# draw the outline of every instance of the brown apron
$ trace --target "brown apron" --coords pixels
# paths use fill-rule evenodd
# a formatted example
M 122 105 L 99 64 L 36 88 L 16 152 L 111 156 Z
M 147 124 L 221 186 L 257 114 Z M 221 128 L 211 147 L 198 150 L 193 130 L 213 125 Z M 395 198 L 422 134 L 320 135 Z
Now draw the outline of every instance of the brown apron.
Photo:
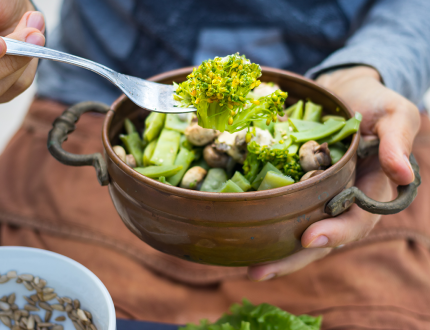
M 70 257 L 92 270 L 105 284 L 113 298 L 118 317 L 183 324 L 203 318 L 216 319 L 232 304 L 246 297 L 254 303 L 268 302 L 295 314 L 324 315 L 323 329 L 430 329 L 430 120 L 423 116 L 421 131 L 415 142 L 414 152 L 421 169 L 422 181 L 416 201 L 405 211 L 397 215 L 385 216 L 366 239 L 336 250 L 326 257 L 293 274 L 265 282 L 255 284 L 246 278 L 244 268 L 229 268 L 199 265 L 165 255 L 149 247 L 128 231 L 115 211 L 106 187 L 99 187 L 93 167 L 71 167 L 60 164 L 48 153 L 46 145 L 48 132 L 54 120 L 66 107 L 53 101 L 37 99 L 33 104 L 23 124 L 0 157 L 0 245 L 30 246 L 50 250 Z M 83 154 L 101 151 L 101 138 L 102 116 L 87 114 L 81 118 L 76 130 L 64 145 L 67 151 Z

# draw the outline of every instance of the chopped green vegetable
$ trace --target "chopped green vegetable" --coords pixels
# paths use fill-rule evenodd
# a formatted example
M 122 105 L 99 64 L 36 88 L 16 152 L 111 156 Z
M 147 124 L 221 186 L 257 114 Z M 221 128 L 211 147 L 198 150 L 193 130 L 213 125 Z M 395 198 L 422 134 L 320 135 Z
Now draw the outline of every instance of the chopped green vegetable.
M 119 136 L 128 154 L 132 154 L 134 157 L 136 161 L 137 166 L 143 166 L 142 151 L 142 142 L 140 138 L 139 133 L 135 132 L 132 133 L 127 135 L 121 135 Z
M 347 120 L 344 117 L 335 115 L 325 115 L 327 116 L 323 116 L 321 120 L 322 122 L 323 123 L 324 123 L 329 120 L 331 119 L 334 120 L 341 121 L 345 122 Z
M 305 174 L 300 164 L 299 157 L 295 152 L 293 155 L 289 155 L 288 162 L 284 165 L 283 170 L 284 174 L 292 178 L 297 182 L 301 180 L 299 179 Z
M 143 157 L 143 165 L 144 167 L 152 165 L 151 164 L 150 159 L 151 159 L 155 149 L 157 142 L 157 140 L 153 140 L 148 144 L 144 150 Z
M 328 138 L 323 140 L 320 144 L 326 142 L 330 145 L 340 141 L 353 134 L 357 132 L 359 129 L 362 118 L 362 116 L 360 113 L 356 113 L 354 117 L 347 120 L 342 129 L 338 132 L 332 136 Z M 331 121 L 327 121 L 328 124 Z
M 231 179 L 231 181 L 232 181 L 238 185 L 242 190 L 246 192 L 247 191 L 251 189 L 251 185 L 249 181 L 238 171 L 237 170 Z
M 301 120 L 292 118 L 291 119 L 290 117 L 289 122 L 296 132 L 302 132 L 311 130 L 322 126 L 322 124 L 317 122 Z
M 182 179 L 182 178 L 194 159 L 194 153 L 185 148 L 181 148 L 175 160 L 174 166 L 175 165 L 182 165 L 183 167 L 179 172 L 172 176 L 167 179 L 167 181 L 171 184 L 175 186 L 178 186 Z
M 190 122 L 189 120 L 183 121 L 180 118 L 177 114 L 167 114 L 166 117 L 165 128 L 177 131 L 181 133 L 184 133 L 186 128 L 189 126 Z
M 160 176 L 157 181 L 158 181 L 165 184 L 169 185 L 173 185 L 167 181 L 165 176 Z
M 244 192 L 236 183 L 231 180 L 228 180 L 227 182 L 223 184 L 223 185 L 218 192 L 223 193 L 235 193 Z
M 288 152 L 287 150 L 289 156 L 294 155 L 296 155 L 299 149 L 300 145 L 301 144 L 295 143 L 291 144 L 288 148 Z
M 279 142 L 279 140 L 284 140 L 288 138 L 290 132 L 289 128 L 289 124 L 286 120 L 286 122 L 282 122 L 276 123 L 274 125 L 274 137 L 275 141 Z
M 208 171 L 210 168 L 210 167 L 204 159 L 204 158 L 201 157 L 194 161 L 193 161 L 190 167 L 198 166 L 203 168 Z M 197 157 L 196 155 L 195 158 Z
M 299 119 L 303 119 L 303 101 L 301 100 L 295 104 L 291 106 L 285 111 L 288 117 L 288 118 Z
M 176 89 L 175 100 L 179 101 L 181 107 L 195 106 L 197 108 L 198 124 L 204 128 L 216 129 L 222 132 L 226 130 L 232 133 L 250 126 L 253 121 L 267 119 L 267 125 L 276 120 L 278 113 L 283 115 L 283 105 L 287 94 L 279 90 L 270 95 L 255 100 L 246 97 L 249 92 L 260 84 L 261 69 L 259 65 L 251 62 L 244 56 L 235 54 L 224 57 L 216 57 L 203 62 L 198 68 L 194 68 L 192 73 L 187 76 L 187 80 L 179 85 L 175 84 Z
M 202 191 L 211 192 L 215 192 L 219 191 L 222 186 L 227 180 L 227 175 L 224 169 L 218 168 L 210 168 L 200 190 Z
M 259 172 L 262 166 L 262 162 L 258 159 L 259 155 L 251 152 L 248 152 L 248 154 L 244 163 L 243 170 L 244 170 L 245 178 L 250 182 L 251 182 L 255 179 Z M 249 150 L 249 146 L 248 144 L 248 148 Z
M 330 120 L 318 127 L 309 131 L 302 132 L 298 132 L 290 133 L 296 143 L 302 142 L 306 142 L 312 140 L 318 140 L 326 137 L 332 134 L 337 132 L 345 126 L 345 123 L 334 120 Z
M 162 113 L 155 112 L 151 112 L 148 116 L 145 121 L 144 140 L 150 142 L 156 138 L 157 138 L 161 131 L 164 125 L 166 114 Z
M 162 166 L 150 166 L 142 168 L 143 167 L 137 167 L 133 169 L 136 170 L 136 171 L 150 178 L 158 178 L 162 176 L 167 177 L 173 176 L 177 173 L 182 169 L 182 165 L 164 165 Z
M 154 152 L 151 158 L 151 163 L 157 165 L 173 165 L 175 161 L 179 147 L 180 137 L 181 136 L 179 132 L 174 131 L 164 128 L 161 133 L 156 145 Z
M 331 161 L 332 159 L 332 165 L 338 162 L 343 156 L 346 153 L 347 149 L 342 143 L 338 142 L 334 144 L 329 146 Z
M 259 119 L 261 120 L 257 120 L 253 121 L 253 126 L 264 130 L 268 130 L 273 136 L 274 133 L 274 126 L 275 122 L 271 121 L 272 122 L 268 125 L 266 124 L 267 120 L 268 119 Z
M 305 107 L 305 112 L 303 118 L 303 120 L 308 121 L 318 122 L 319 123 L 321 119 L 322 110 L 322 106 L 314 103 L 310 101 L 307 101 Z
M 206 319 L 201 320 L 199 325 L 192 324 L 188 324 L 184 327 L 179 328 L 178 330 L 320 330 L 322 321 L 322 316 L 315 317 L 304 315 L 296 316 L 285 311 L 275 306 L 265 303 L 256 306 L 252 304 L 247 300 L 243 298 L 243 305 L 235 304 L 230 308 L 230 314 L 225 314 L 219 319 L 215 323 L 211 323 Z
M 136 132 L 137 132 L 137 130 L 135 126 L 130 119 L 126 118 L 124 122 L 124 126 L 126 131 L 128 135 L 133 133 Z
M 295 183 L 295 180 L 290 177 L 274 171 L 268 171 L 263 180 L 258 188 L 259 191 L 277 188 L 289 185 Z
M 263 167 L 252 183 L 252 187 L 256 190 L 258 189 L 263 180 L 267 173 L 267 172 L 272 171 L 279 174 L 282 174 L 282 172 L 269 162 L 267 162 Z

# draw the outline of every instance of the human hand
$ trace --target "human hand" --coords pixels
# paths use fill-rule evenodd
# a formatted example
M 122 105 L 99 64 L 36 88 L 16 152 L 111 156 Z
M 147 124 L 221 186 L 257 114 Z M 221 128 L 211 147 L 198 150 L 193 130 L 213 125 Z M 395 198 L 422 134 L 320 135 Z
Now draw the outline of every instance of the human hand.
M 356 67 L 338 70 L 330 74 L 324 74 L 317 79 L 318 83 L 329 89 L 342 98 L 354 111 L 359 112 L 364 116 L 360 129 L 363 136 L 376 136 L 380 139 L 379 156 L 380 162 L 374 157 L 361 161 L 357 169 L 357 175 L 356 186 L 371 198 L 380 201 L 387 201 L 393 199 L 391 187 L 388 178 L 398 185 L 406 185 L 413 181 L 414 175 L 408 157 L 411 152 L 413 140 L 418 131 L 420 122 L 419 112 L 416 106 L 400 95 L 382 85 L 377 71 L 368 67 Z M 323 257 L 329 253 L 333 247 L 359 240 L 366 237 L 381 217 L 364 211 L 354 204 L 349 210 L 340 216 L 319 221 L 311 225 L 304 233 L 301 238 L 302 246 L 306 248 L 298 253 L 274 263 L 249 267 L 248 274 L 252 280 L 264 280 L 294 272 L 304 267 L 308 264 Z
M 34 8 L 28 0 L 0 0 L 0 36 L 5 36 L 9 38 L 30 43 L 35 45 L 44 46 L 45 42 L 44 34 L 45 26 L 44 19 L 42 14 L 34 11 Z M 34 79 L 38 63 L 38 59 L 33 59 L 25 57 L 11 56 L 5 55 L 7 47 L 3 39 L 0 38 L 0 103 L 8 102 L 23 92 L 30 86 Z

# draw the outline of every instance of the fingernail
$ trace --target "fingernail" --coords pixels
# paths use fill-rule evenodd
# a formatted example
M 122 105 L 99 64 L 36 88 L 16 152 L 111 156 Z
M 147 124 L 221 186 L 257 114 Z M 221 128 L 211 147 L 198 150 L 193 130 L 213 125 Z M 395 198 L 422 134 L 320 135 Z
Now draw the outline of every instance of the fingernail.
M 44 27 L 44 20 L 43 15 L 39 12 L 33 12 L 29 17 L 27 20 L 27 27 L 31 28 L 35 28 L 41 31 Z
M 273 273 L 271 274 L 270 274 L 264 277 L 257 281 L 266 281 L 271 279 L 275 277 L 277 275 Z
M 327 237 L 323 235 L 320 235 L 310 243 L 307 247 L 308 248 L 315 248 L 324 247 L 328 242 L 329 241 Z
M 43 46 L 44 42 L 44 37 L 40 33 L 34 32 L 36 33 L 33 33 L 28 36 L 27 35 L 26 42 L 28 43 L 36 45 Z
M 409 168 L 412 175 L 413 181 L 415 178 L 414 172 L 411 165 L 411 164 L 409 160 L 409 157 L 406 155 L 403 156 L 406 164 Z

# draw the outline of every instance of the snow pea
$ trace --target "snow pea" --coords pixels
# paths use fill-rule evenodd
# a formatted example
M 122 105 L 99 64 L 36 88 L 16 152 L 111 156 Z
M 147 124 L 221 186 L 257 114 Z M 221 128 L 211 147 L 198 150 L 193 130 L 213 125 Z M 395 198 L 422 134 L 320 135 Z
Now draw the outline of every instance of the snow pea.
M 236 183 L 231 180 L 228 180 L 227 182 L 223 184 L 223 185 L 218 192 L 223 193 L 235 193 L 244 192 Z
M 288 116 L 288 118 L 299 119 L 303 119 L 303 101 L 301 100 L 295 104 L 286 109 L 285 113 L 286 112 Z
M 172 176 L 167 178 L 167 181 L 174 186 L 178 186 L 182 179 L 182 178 L 194 159 L 194 153 L 191 151 L 185 148 L 181 148 L 175 160 L 174 165 L 182 165 L 183 167 L 179 172 Z
M 162 176 L 167 177 L 173 176 L 177 173 L 182 169 L 182 165 L 161 165 L 163 166 L 159 166 L 137 167 L 133 169 L 145 176 L 156 179 Z
M 134 157 L 136 161 L 137 166 L 143 166 L 142 152 L 141 143 L 142 142 L 138 133 L 134 132 L 128 135 L 120 135 L 120 138 L 125 147 L 126 150 L 128 154 L 132 154 Z
M 260 172 L 256 177 L 252 183 L 252 187 L 256 190 L 258 189 L 264 178 L 269 171 L 273 171 L 277 173 L 282 174 L 282 172 L 269 162 L 265 164 Z
M 314 129 L 314 128 L 322 126 L 322 124 L 317 122 L 312 121 L 308 121 L 290 118 L 289 120 L 288 120 L 291 125 L 295 131 L 300 132 L 308 131 Z
M 253 126 L 264 130 L 268 130 L 273 136 L 274 133 L 274 124 L 276 124 L 272 121 L 268 126 L 266 123 L 267 120 L 265 119 L 260 119 L 262 120 L 257 120 L 253 121 Z
M 347 120 L 343 127 L 340 131 L 328 138 L 320 142 L 326 142 L 330 145 L 340 141 L 353 134 L 357 132 L 359 129 L 362 118 L 362 116 L 360 113 L 356 113 L 354 117 Z M 329 122 L 328 120 L 327 123 Z
M 346 120 L 343 116 L 331 115 L 325 115 L 327 116 L 323 116 L 321 120 L 324 123 L 330 119 L 341 121 L 345 122 Z
M 158 181 L 165 184 L 169 185 L 173 185 L 167 181 L 165 176 L 160 176 L 157 181 Z
M 152 164 L 159 165 L 173 165 L 175 161 L 177 154 L 179 146 L 180 138 L 180 133 L 178 132 L 167 129 L 164 128 L 161 133 L 156 145 L 155 149 L 150 161 Z
M 338 162 L 343 156 L 346 153 L 347 149 L 342 143 L 338 142 L 329 147 L 331 159 L 332 161 L 332 165 Z
M 326 123 L 311 130 L 302 132 L 297 132 L 291 133 L 295 143 L 306 142 L 306 141 L 323 139 L 324 138 L 337 132 L 342 129 L 345 124 L 344 122 L 340 122 L 335 120 L 328 120 Z
M 151 164 L 150 160 L 154 152 L 157 142 L 157 140 L 153 140 L 148 144 L 144 150 L 143 155 L 143 166 L 145 167 L 151 165 Z
M 146 118 L 145 123 L 144 140 L 150 142 L 156 138 L 160 133 L 164 125 L 165 121 L 166 114 L 163 113 L 151 112 L 151 114 Z
M 283 140 L 288 138 L 290 132 L 289 128 L 289 124 L 287 120 L 286 122 L 279 122 L 274 124 L 274 137 L 275 141 Z
M 295 182 L 291 177 L 278 173 L 274 171 L 268 171 L 263 180 L 258 188 L 259 191 L 264 190 L 272 189 L 281 187 L 293 184 Z
M 128 135 L 131 134 L 135 132 L 137 132 L 137 130 L 135 126 L 130 119 L 126 118 L 124 122 L 124 127 Z
M 238 171 L 237 170 L 231 179 L 231 181 L 232 181 L 241 188 L 245 192 L 251 189 L 251 185 L 247 179 Z
M 224 169 L 218 168 L 211 168 L 209 170 L 200 190 L 200 191 L 213 192 L 218 192 L 223 185 L 227 180 L 227 175 Z
M 288 156 L 297 154 L 298 150 L 299 150 L 300 144 L 296 143 L 291 144 L 288 148 Z
M 303 120 L 308 121 L 317 122 L 319 123 L 321 119 L 322 110 L 322 106 L 314 103 L 310 101 L 307 101 L 305 107 L 305 111 L 304 113 Z
M 184 133 L 186 128 L 189 126 L 190 122 L 189 120 L 184 120 L 186 121 L 181 120 L 179 116 L 176 114 L 166 114 L 165 128 L 177 131 L 181 133 Z M 189 118 L 189 117 L 190 116 L 186 117 Z

